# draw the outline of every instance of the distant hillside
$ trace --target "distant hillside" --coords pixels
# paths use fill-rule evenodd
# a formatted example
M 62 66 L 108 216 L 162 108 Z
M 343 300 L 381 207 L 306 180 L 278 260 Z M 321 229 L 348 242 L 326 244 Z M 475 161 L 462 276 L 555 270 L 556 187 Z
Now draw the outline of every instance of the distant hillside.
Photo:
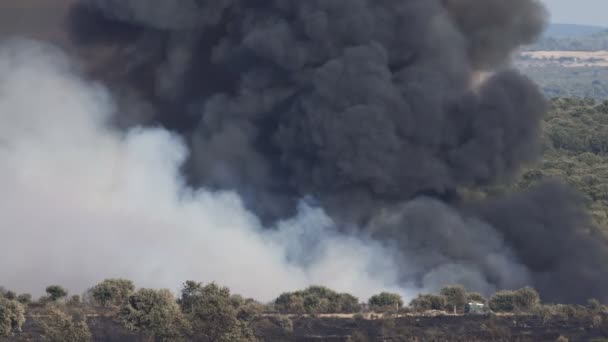
M 536 43 L 523 48 L 524 50 L 531 51 L 603 51 L 608 50 L 608 28 L 599 26 L 591 26 L 568 24 L 551 24 L 547 29 L 542 37 Z
M 547 29 L 544 34 L 545 38 L 549 37 L 558 38 L 572 38 L 588 36 L 595 34 L 601 31 L 605 31 L 607 29 L 606 27 L 594 26 L 571 24 L 551 24 Z

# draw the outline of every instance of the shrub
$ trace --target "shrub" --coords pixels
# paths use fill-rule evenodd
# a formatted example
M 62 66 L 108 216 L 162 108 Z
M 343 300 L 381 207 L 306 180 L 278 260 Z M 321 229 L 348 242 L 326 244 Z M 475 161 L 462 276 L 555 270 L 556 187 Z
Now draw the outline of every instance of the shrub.
M 0 297 L 0 337 L 7 337 L 11 336 L 16 332 L 20 332 L 22 326 L 25 321 L 25 311 L 23 305 L 14 300 L 10 300 L 5 298 Z
M 46 292 L 48 295 L 51 301 L 57 301 L 62 298 L 66 297 L 68 294 L 67 289 L 66 291 L 63 287 L 56 285 L 51 285 L 46 288 Z
M 371 309 L 377 311 L 393 310 L 398 311 L 403 305 L 403 299 L 399 294 L 384 292 L 381 293 L 373 296 L 369 299 L 368 304 Z
M 85 342 L 92 341 L 92 337 L 89 329 L 84 319 L 80 320 L 76 320 L 71 316 L 56 308 L 51 308 L 47 313 L 38 320 L 42 331 L 42 337 L 44 341 L 53 342 Z

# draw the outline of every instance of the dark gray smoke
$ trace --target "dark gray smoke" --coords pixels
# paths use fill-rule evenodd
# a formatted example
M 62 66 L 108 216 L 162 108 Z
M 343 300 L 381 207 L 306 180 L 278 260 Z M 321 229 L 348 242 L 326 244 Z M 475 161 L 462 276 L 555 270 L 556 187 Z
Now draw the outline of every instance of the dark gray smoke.
M 368 227 L 376 238 L 400 248 L 407 265 L 401 272 L 403 281 L 423 286 L 459 281 L 486 292 L 499 288 L 535 285 L 550 299 L 579 300 L 588 295 L 607 299 L 608 291 L 590 284 L 608 280 L 608 270 L 597 257 L 605 255 L 605 243 L 593 243 L 580 226 L 587 219 L 584 210 L 568 192 L 547 186 L 459 213 L 457 190 L 461 187 L 483 186 L 512 178 L 524 164 L 534 161 L 538 156 L 540 121 L 546 107 L 542 95 L 526 77 L 508 68 L 509 57 L 519 45 L 531 42 L 542 32 L 547 15 L 537 0 L 192 0 L 170 1 L 140 0 L 83 0 L 72 9 L 70 21 L 76 43 L 115 49 L 115 55 L 94 68 L 94 74 L 112 84 L 123 107 L 115 121 L 119 126 L 160 125 L 186 137 L 191 153 L 184 172 L 193 187 L 238 190 L 248 206 L 268 222 L 291 215 L 302 197 L 311 196 L 345 227 Z M 554 228 L 562 237 L 538 250 L 530 246 L 548 242 L 544 234 Z M 563 241 L 570 241 L 571 259 L 562 254 Z M 572 291 L 578 283 L 590 283 L 588 292 Z M 577 264 L 586 261 L 597 269 L 588 273 Z M 548 197 L 559 213 L 544 209 Z M 490 74 L 483 82 L 477 76 L 481 70 Z

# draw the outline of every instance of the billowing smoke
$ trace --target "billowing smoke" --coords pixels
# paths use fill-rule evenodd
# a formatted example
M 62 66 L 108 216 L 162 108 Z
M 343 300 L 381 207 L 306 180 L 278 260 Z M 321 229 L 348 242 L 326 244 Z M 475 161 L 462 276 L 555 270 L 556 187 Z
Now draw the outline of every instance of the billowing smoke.
M 479 203 L 463 203 L 458 194 L 461 188 L 484 186 L 511 180 L 524 165 L 538 158 L 540 122 L 546 106 L 541 94 L 528 79 L 508 67 L 510 56 L 518 46 L 531 42 L 542 32 L 547 14 L 537 0 L 215 0 L 154 1 L 150 0 L 82 0 L 72 8 L 69 19 L 73 42 L 83 51 L 88 75 L 108 85 L 115 110 L 89 105 L 81 111 L 92 117 L 97 110 L 107 114 L 93 126 L 116 139 L 116 152 L 146 161 L 113 188 L 118 194 L 111 208 L 141 206 L 139 214 L 164 212 L 155 205 L 172 208 L 163 226 L 134 224 L 130 231 L 143 237 L 145 246 L 172 242 L 174 248 L 141 250 L 158 270 L 172 264 L 166 279 L 202 277 L 215 279 L 239 289 L 250 284 L 242 270 L 270 264 L 269 280 L 283 274 L 294 283 L 277 282 L 275 290 L 315 282 L 351 289 L 364 296 L 377 287 L 400 287 L 403 293 L 434 289 L 448 283 L 463 283 L 471 289 L 489 293 L 497 289 L 533 285 L 549 300 L 580 301 L 592 296 L 608 300 L 608 292 L 598 285 L 608 280 L 607 245 L 593 237 L 591 226 L 577 195 L 557 184 L 546 184 L 532 191 Z M 249 217 L 238 225 L 253 242 L 233 250 L 255 251 L 258 258 L 215 249 L 212 260 L 223 260 L 221 273 L 205 268 L 196 253 L 210 245 L 230 246 L 225 222 L 236 218 Z M 84 146 L 97 135 L 71 127 L 75 118 L 59 116 L 51 123 L 62 128 L 61 138 L 80 137 L 85 140 L 66 144 Z M 74 158 L 73 166 L 106 170 L 109 162 L 91 163 L 102 154 L 91 152 Z M 63 172 L 58 174 L 76 194 L 86 191 Z M 89 226 L 107 220 L 108 214 L 84 219 Z M 123 275 L 138 267 L 125 262 L 109 269 L 124 267 Z M 136 194 L 146 200 L 135 200 L 129 192 L 140 183 Z M 18 136 L 37 137 L 33 128 Z M 91 176 L 86 180 L 98 182 L 103 176 Z M 584 291 L 575 291 L 580 283 L 587 284 Z M 132 150 L 130 143 L 148 151 Z M 478 82 L 480 71 L 489 76 Z M 239 264 L 256 259 L 255 265 Z M 165 177 L 161 183 L 151 177 Z
M 218 281 L 242 293 L 269 301 L 285 290 L 294 290 L 310 284 L 326 284 L 367 297 L 386 287 L 398 290 L 396 266 L 387 248 L 362 236 L 344 235 L 334 230 L 332 220 L 320 209 L 302 200 L 295 217 L 278 222 L 273 229 L 263 229 L 258 219 L 244 208 L 235 192 L 186 188 L 179 173 L 179 167 L 188 154 L 181 138 L 163 129 L 133 128 L 120 134 L 106 124 L 117 109 L 105 89 L 98 84 L 84 81 L 63 53 L 48 45 L 18 40 L 0 44 L 0 185 L 4 192 L 0 199 L 0 234 L 3 238 L 0 250 L 0 279 L 5 287 L 40 293 L 48 283 L 68 284 L 71 289 L 80 291 L 106 277 L 126 277 L 146 286 L 177 288 L 184 280 Z

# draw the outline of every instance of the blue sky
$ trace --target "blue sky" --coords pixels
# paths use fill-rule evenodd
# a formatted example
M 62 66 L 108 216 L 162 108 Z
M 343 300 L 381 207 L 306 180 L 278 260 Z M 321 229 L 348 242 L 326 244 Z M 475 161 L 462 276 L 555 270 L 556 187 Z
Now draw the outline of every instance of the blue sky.
M 550 10 L 553 23 L 567 23 L 593 25 L 608 26 L 608 0 L 541 0 Z

